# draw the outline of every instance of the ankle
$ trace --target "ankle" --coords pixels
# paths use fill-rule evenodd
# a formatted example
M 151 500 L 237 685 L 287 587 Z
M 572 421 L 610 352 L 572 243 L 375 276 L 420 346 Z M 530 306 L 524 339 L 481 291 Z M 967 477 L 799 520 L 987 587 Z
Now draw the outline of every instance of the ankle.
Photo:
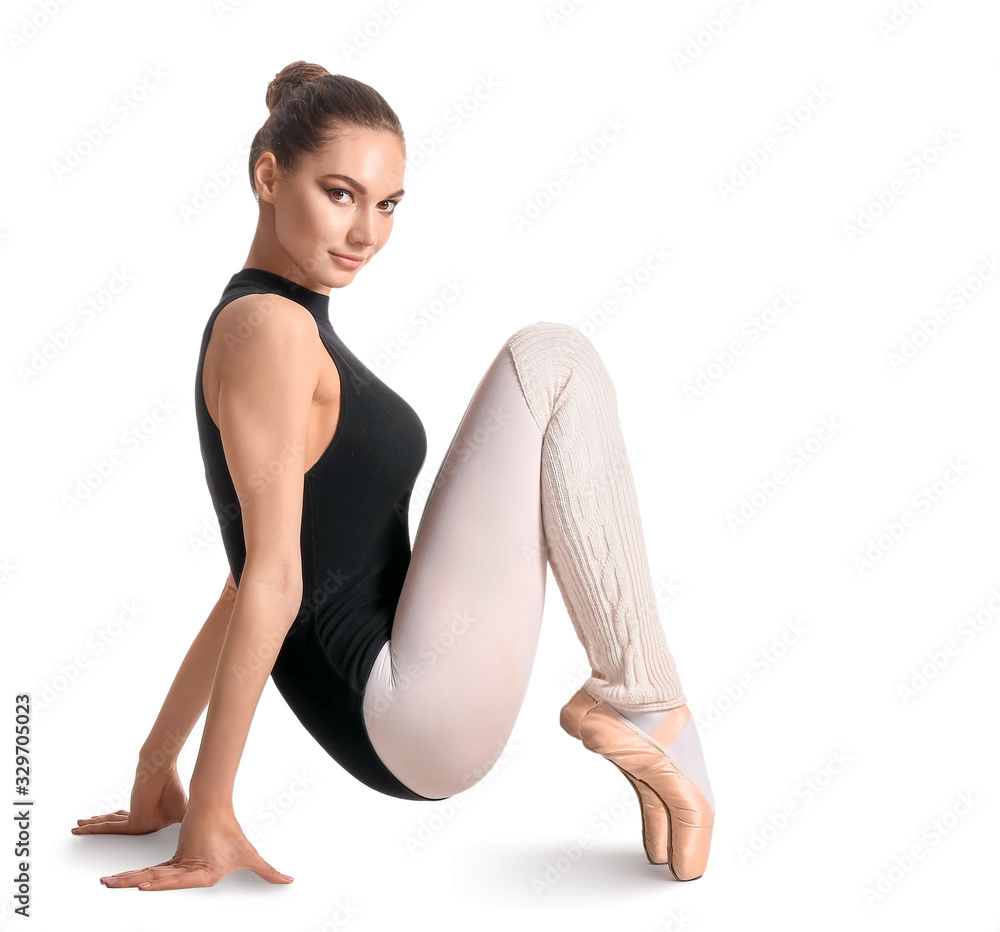
M 612 703 L 607 703 L 610 707 L 663 747 L 667 747 L 680 733 L 691 716 L 690 710 L 686 704 L 665 710 L 644 711 L 620 709 Z

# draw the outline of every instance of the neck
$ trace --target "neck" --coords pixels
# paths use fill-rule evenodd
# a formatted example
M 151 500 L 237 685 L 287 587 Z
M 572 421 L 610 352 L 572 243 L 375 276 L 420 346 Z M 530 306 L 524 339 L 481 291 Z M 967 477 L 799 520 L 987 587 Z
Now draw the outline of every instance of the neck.
M 249 280 L 263 285 L 270 290 L 298 303 L 306 308 L 316 319 L 329 323 L 329 293 L 322 293 L 306 288 L 301 284 L 271 269 L 248 266 L 244 266 L 234 277 Z

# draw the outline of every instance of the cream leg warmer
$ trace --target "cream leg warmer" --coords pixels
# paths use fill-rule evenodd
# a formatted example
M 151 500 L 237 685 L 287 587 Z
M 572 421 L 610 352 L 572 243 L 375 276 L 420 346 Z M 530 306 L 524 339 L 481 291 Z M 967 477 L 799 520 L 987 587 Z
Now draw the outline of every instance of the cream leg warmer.
M 592 668 L 592 675 L 583 685 L 588 692 L 623 710 L 667 710 L 686 703 L 680 680 L 659 619 L 631 468 L 618 418 L 616 391 L 595 345 L 577 328 L 569 324 L 541 321 L 519 329 L 507 340 L 526 402 L 543 438 L 541 481 L 542 520 L 553 574 Z

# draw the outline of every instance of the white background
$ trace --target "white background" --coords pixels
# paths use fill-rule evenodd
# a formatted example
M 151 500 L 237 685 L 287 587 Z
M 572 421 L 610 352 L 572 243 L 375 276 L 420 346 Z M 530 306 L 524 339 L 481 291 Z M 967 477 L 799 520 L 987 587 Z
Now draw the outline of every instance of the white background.
M 58 930 L 97 918 L 109 928 L 380 929 L 625 928 L 642 930 L 994 928 L 997 815 L 998 480 L 997 391 L 997 7 L 984 1 L 585 3 L 506 2 L 307 2 L 36 3 L 6 4 L 0 246 L 4 291 L 2 582 L 5 731 L 10 750 L 16 692 L 33 694 L 33 928 Z M 230 276 L 243 265 L 257 218 L 247 176 L 247 144 L 266 116 L 264 89 L 278 69 L 301 58 L 374 85 L 401 116 L 411 156 L 391 244 L 351 287 L 331 295 L 331 320 L 347 344 L 422 415 L 430 445 L 410 511 L 415 533 L 427 491 L 470 395 L 507 335 L 535 319 L 570 322 L 591 335 L 616 383 L 664 625 L 701 732 L 719 810 L 708 872 L 688 885 L 644 861 L 633 792 L 612 766 L 561 732 L 557 712 L 588 672 L 551 574 L 534 676 L 507 753 L 482 782 L 447 805 L 385 798 L 357 782 L 323 753 L 267 682 L 236 783 L 236 813 L 262 855 L 296 882 L 274 887 L 245 870 L 210 888 L 147 894 L 103 888 L 98 876 L 157 863 L 173 854 L 178 825 L 150 837 L 71 836 L 75 819 L 127 806 L 136 755 L 187 647 L 222 588 L 228 566 L 219 540 L 197 552 L 193 544 L 215 520 L 200 460 L 193 403 L 195 365 L 205 321 Z M 466 289 L 419 335 L 410 320 L 453 280 Z M 66 498 L 116 448 L 126 458 L 77 505 Z M 10 929 L 13 822 L 4 818 L 2 915 Z M 729 518 L 781 468 L 787 477 L 735 531 Z M 78 312 L 121 272 L 129 283 L 89 321 Z M 891 360 L 936 312 L 945 320 L 903 365 Z M 404 330 L 414 341 L 390 366 L 380 354 Z M 195 762 L 200 724 L 180 759 L 185 780 Z M 771 305 L 782 310 L 751 340 L 754 323 Z M 684 394 L 702 369 L 708 388 L 694 401 Z M 657 270 L 642 269 L 656 247 L 670 254 Z M 135 450 L 121 436 L 154 424 Z M 115 619 L 134 600 L 138 615 L 122 628 Z M 643 281 L 626 301 L 621 290 L 630 273 Z M 622 131 L 596 145 L 609 119 Z M 721 364 L 733 340 L 744 352 Z

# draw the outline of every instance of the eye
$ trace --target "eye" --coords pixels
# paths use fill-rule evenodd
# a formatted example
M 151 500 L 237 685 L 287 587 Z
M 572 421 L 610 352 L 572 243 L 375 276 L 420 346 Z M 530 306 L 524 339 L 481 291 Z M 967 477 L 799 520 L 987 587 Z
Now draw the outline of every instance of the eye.
M 324 190 L 334 203 L 346 203 L 346 201 L 332 196 L 336 194 L 341 194 L 353 199 L 353 195 L 344 189 L 332 188 Z M 387 209 L 382 207 L 381 212 L 386 215 L 391 215 L 394 211 L 399 202 L 399 199 L 388 199 L 379 203 L 383 205 L 389 205 Z

